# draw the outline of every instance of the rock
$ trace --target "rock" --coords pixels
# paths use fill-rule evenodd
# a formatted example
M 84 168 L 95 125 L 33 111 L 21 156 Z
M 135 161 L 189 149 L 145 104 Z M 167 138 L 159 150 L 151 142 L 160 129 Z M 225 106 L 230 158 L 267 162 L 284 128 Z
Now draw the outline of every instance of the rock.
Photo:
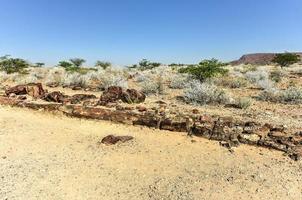
M 131 136 L 119 136 L 109 135 L 105 137 L 101 140 L 101 142 L 100 143 L 108 145 L 112 145 L 115 144 L 119 142 L 123 143 L 133 139 L 133 137 Z
M 54 92 L 49 93 L 44 96 L 43 100 L 50 102 L 62 103 L 66 102 L 66 101 L 69 97 L 70 96 L 65 95 L 62 93 L 58 91 L 54 91 Z
M 26 95 L 26 94 L 31 96 L 35 98 L 43 97 L 43 96 L 45 93 L 41 83 L 28 83 L 30 84 L 22 85 L 18 85 L 13 87 L 7 88 L 9 89 L 5 90 L 5 93 L 8 97 L 10 94 L 21 95 Z
M 145 101 L 146 96 L 142 93 L 134 89 L 127 89 L 125 92 L 121 87 L 115 86 L 111 86 L 102 94 L 99 104 L 105 106 L 103 105 L 107 105 L 109 103 L 114 103 L 120 100 L 127 103 L 140 103 Z
M 27 98 L 27 96 L 25 95 L 18 95 L 17 98 L 19 100 L 26 100 Z
M 76 94 L 70 97 L 70 103 L 73 104 L 78 104 L 82 102 L 88 100 L 94 99 L 98 98 L 94 95 L 90 94 Z
M 140 106 L 136 106 L 136 108 L 139 112 L 143 112 L 147 111 L 147 108 L 143 106 L 139 105 Z
M 123 94 L 123 90 L 122 87 L 116 86 L 112 86 L 110 87 L 101 95 L 99 103 L 101 105 L 105 105 L 111 102 L 112 104 L 112 102 L 116 102 L 117 100 L 121 99 Z
M 122 101 L 130 104 L 135 103 L 140 103 L 144 102 L 146 97 L 145 94 L 142 93 L 134 89 L 127 89 L 124 93 L 123 91 L 122 97 Z
M 167 103 L 161 100 L 156 101 L 155 103 L 159 104 L 163 104 L 166 105 Z
M 48 83 L 45 85 L 52 88 L 60 86 L 59 85 L 59 83 L 53 82 L 52 83 Z
M 199 114 L 199 110 L 197 109 L 193 109 L 192 112 L 194 114 Z

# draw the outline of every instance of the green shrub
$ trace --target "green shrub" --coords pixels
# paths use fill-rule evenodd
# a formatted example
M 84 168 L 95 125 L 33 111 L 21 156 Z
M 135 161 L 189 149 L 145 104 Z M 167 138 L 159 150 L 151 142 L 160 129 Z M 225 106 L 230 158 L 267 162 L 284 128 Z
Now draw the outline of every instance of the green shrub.
M 111 63 L 109 62 L 101 61 L 97 61 L 95 65 L 95 67 L 100 67 L 105 70 L 110 67 L 111 67 Z
M 28 62 L 22 59 L 18 58 L 9 58 L 9 56 L 4 56 L 0 58 L 0 69 L 1 71 L 5 71 L 7 74 L 18 73 L 27 73 L 27 71 L 26 69 L 30 66 Z
M 179 72 L 182 73 L 186 73 L 190 74 L 195 78 L 201 81 L 202 82 L 206 80 L 207 79 L 212 78 L 219 75 L 223 75 L 227 73 L 228 71 L 229 70 L 222 68 L 227 64 L 217 61 L 219 60 L 213 59 L 209 60 L 205 60 L 201 61 L 198 65 L 188 66 L 189 67 L 179 69 Z
M 289 53 L 281 53 L 283 54 L 278 54 L 274 57 L 273 62 L 276 63 L 282 67 L 287 67 L 292 64 L 296 63 L 300 61 L 300 56 L 295 54 Z
M 82 65 L 82 64 L 86 62 L 86 60 L 79 58 L 75 58 L 68 60 L 76 67 L 81 67 Z

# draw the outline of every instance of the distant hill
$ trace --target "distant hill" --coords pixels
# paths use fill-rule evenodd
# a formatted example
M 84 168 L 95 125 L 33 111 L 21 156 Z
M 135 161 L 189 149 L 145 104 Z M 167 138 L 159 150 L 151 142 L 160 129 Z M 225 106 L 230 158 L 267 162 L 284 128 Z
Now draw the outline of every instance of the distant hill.
M 272 64 L 272 61 L 275 56 L 278 53 L 256 53 L 252 54 L 246 54 L 242 56 L 239 60 L 236 60 L 229 63 L 232 65 L 246 64 L 261 65 L 265 65 Z M 301 58 L 302 61 L 302 52 L 296 52 L 293 54 L 298 54 Z

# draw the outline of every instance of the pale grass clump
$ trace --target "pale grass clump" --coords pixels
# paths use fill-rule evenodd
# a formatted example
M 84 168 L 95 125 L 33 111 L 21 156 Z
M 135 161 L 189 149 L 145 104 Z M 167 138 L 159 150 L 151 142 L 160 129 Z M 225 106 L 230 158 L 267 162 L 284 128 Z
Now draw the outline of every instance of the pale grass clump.
M 0 83 L 3 83 L 9 79 L 9 76 L 6 72 L 2 71 L 4 72 L 0 71 Z
M 111 86 L 119 86 L 123 88 L 128 88 L 128 84 L 127 77 L 125 77 L 125 75 L 123 71 L 119 70 L 108 69 L 104 70 L 103 69 L 99 69 L 96 73 L 97 73 L 97 78 L 99 82 L 100 80 L 100 88 L 106 89 L 107 88 Z
M 68 87 L 73 86 L 85 88 L 88 84 L 88 81 L 85 76 L 84 76 L 80 74 L 75 72 L 76 73 L 66 73 L 63 81 L 63 86 Z
M 156 94 L 160 95 L 165 93 L 166 87 L 165 88 L 163 77 L 159 75 L 160 76 L 158 76 L 151 78 L 150 77 L 148 78 L 144 81 L 140 83 L 141 89 L 143 93 L 147 95 Z
M 56 67 L 49 69 L 49 70 L 45 78 L 45 82 L 47 85 L 50 84 L 55 84 L 60 85 L 64 83 L 64 79 L 67 73 L 65 69 L 60 67 Z
M 270 79 L 270 75 L 268 71 L 263 68 L 259 68 L 258 70 L 254 71 L 247 72 L 245 75 L 247 79 L 248 80 L 252 83 L 261 88 L 266 90 L 274 87 L 274 85 L 272 81 Z
M 171 81 L 170 82 L 169 87 L 173 89 L 183 89 L 187 87 L 188 85 L 189 76 L 186 74 L 175 74 L 170 76 L 171 77 Z
M 247 86 L 248 84 L 247 80 L 245 78 L 237 77 L 238 78 L 230 77 L 224 77 L 216 79 L 213 81 L 218 85 L 225 87 L 232 88 L 242 88 Z
M 19 77 L 16 82 L 18 83 L 16 84 L 23 84 L 34 83 L 38 82 L 39 79 L 34 75 L 36 74 L 26 74 L 28 75 L 23 75 L 19 76 Z
M 192 103 L 204 105 L 205 104 L 217 104 L 215 103 L 222 104 L 226 104 L 230 103 L 231 99 L 229 95 L 223 90 L 218 88 L 216 85 L 207 83 L 208 82 L 201 83 L 200 81 L 194 80 L 192 81 L 191 81 L 189 86 L 184 92 L 184 96 L 186 101 Z

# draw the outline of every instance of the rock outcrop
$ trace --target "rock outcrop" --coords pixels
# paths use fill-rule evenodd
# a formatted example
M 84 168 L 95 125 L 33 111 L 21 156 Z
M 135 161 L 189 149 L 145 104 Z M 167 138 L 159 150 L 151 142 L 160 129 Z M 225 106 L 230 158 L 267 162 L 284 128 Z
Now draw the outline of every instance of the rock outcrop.
M 254 54 L 248 54 L 244 55 L 238 60 L 236 60 L 229 63 L 232 65 L 248 64 L 257 65 L 267 65 L 272 64 L 272 61 L 274 57 L 275 57 L 277 53 L 256 53 Z M 294 54 L 296 54 L 300 56 L 302 59 L 302 52 L 298 52 Z

